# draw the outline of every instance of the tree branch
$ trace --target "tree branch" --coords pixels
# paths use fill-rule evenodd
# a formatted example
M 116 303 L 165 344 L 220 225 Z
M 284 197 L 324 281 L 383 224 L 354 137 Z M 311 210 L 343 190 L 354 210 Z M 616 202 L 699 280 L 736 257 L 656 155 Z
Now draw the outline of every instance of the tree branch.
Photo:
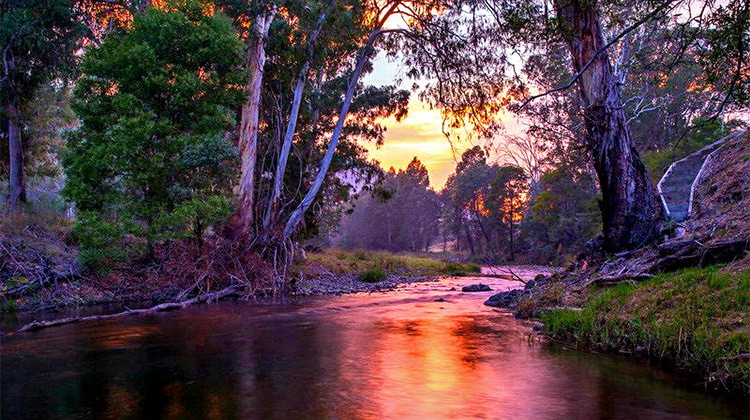
M 679 3 L 672 0 L 668 0 L 659 5 L 656 9 L 622 31 L 595 53 L 592 57 L 566 84 L 527 98 L 515 111 L 517 112 L 521 110 L 534 100 L 551 94 L 569 89 L 573 84 L 577 82 L 588 69 L 599 57 L 603 53 L 618 41 L 631 32 L 645 23 L 653 19 L 665 8 L 671 3 Z

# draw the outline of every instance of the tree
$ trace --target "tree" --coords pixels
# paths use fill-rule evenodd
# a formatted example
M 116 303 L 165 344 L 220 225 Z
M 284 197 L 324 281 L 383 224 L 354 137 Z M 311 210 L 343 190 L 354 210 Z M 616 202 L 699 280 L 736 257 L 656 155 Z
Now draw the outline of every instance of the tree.
M 625 103 L 613 64 L 619 42 L 651 24 L 662 32 L 652 38 L 678 40 L 663 43 L 671 48 L 656 49 L 652 57 L 662 58 L 653 65 L 669 68 L 699 56 L 713 64 L 722 63 L 720 49 L 725 48 L 731 58 L 729 65 L 704 66 L 704 79 L 695 79 L 698 90 L 706 87 L 712 76 L 718 76 L 715 92 L 721 90 L 723 103 L 742 104 L 747 83 L 748 6 L 746 1 L 738 0 L 723 4 L 708 2 L 698 8 L 686 1 L 636 2 L 583 1 L 552 1 L 525 0 L 512 2 L 498 1 L 462 2 L 404 40 L 412 76 L 431 78 L 422 94 L 434 105 L 443 108 L 453 127 L 468 123 L 485 131 L 493 124 L 496 111 L 503 108 L 521 112 L 540 98 L 574 99 L 559 94 L 578 86 L 578 95 L 567 107 L 575 110 L 578 103 L 582 112 L 555 128 L 561 131 L 575 128 L 597 172 L 602 198 L 604 245 L 606 251 L 614 252 L 639 246 L 655 236 L 661 221 L 660 206 L 635 147 L 637 142 L 629 132 L 627 115 L 621 110 L 627 106 L 636 115 L 652 107 Z M 568 67 L 569 76 L 550 89 L 535 85 L 526 65 L 534 58 L 546 55 L 560 58 L 557 68 Z M 706 109 L 725 109 L 721 104 Z M 530 60 L 519 65 L 519 58 Z
M 524 239 L 540 262 L 554 261 L 560 264 L 564 255 L 577 254 L 583 251 L 585 243 L 597 232 L 601 225 L 601 218 L 597 203 L 597 193 L 594 179 L 586 172 L 581 170 L 575 165 L 563 164 L 543 174 L 539 184 L 539 193 L 531 197 L 521 225 Z
M 228 19 L 221 15 L 209 15 L 198 3 L 188 2 L 183 5 L 170 5 L 164 10 L 150 9 L 134 18 L 133 25 L 122 34 L 112 34 L 98 47 L 89 50 L 82 64 L 83 77 L 79 81 L 75 93 L 74 109 L 81 118 L 81 126 L 70 137 L 64 165 L 68 179 L 64 194 L 75 202 L 79 218 L 75 227 L 81 242 L 81 260 L 90 263 L 106 262 L 122 255 L 123 244 L 118 240 L 127 237 L 144 238 L 149 257 L 154 257 L 154 246 L 162 240 L 191 234 L 200 242 L 205 228 L 222 220 L 229 208 L 230 182 L 234 176 L 236 153 L 224 134 L 234 126 L 234 109 L 241 102 L 241 92 L 238 88 L 245 75 L 238 69 L 241 63 L 241 45 Z M 138 245 L 140 241 L 129 241 L 128 245 Z
M 437 194 L 429 188 L 429 179 L 427 170 L 416 156 L 404 170 L 396 171 L 392 169 L 383 175 L 382 183 L 370 194 L 365 195 L 356 201 L 352 213 L 345 218 L 339 233 L 338 243 L 347 248 L 386 249 L 392 251 L 427 251 L 432 241 L 438 234 L 438 222 L 440 207 Z
M 442 8 L 441 2 L 432 1 L 415 1 L 389 0 L 384 2 L 365 2 L 368 6 L 363 13 L 365 27 L 369 29 L 369 33 L 359 44 L 352 72 L 349 77 L 336 124 L 332 131 L 326 152 L 320 163 L 316 176 L 305 195 L 289 217 L 282 234 L 286 238 L 290 237 L 302 220 L 308 208 L 312 205 L 326 178 L 352 104 L 352 100 L 357 88 L 359 79 L 369 65 L 374 53 L 375 43 L 385 34 L 400 32 L 400 29 L 388 29 L 384 27 L 395 16 L 401 16 L 411 21 L 429 20 L 434 13 Z M 397 119 L 404 116 L 405 112 L 396 115 Z
M 514 245 L 515 227 L 521 221 L 525 202 L 524 196 L 528 193 L 528 179 L 524 170 L 517 166 L 506 165 L 499 168 L 495 177 L 491 182 L 489 195 L 490 213 L 492 218 L 501 224 L 508 234 L 508 247 L 511 261 L 515 260 L 515 250 Z
M 78 22 L 73 0 L 5 0 L 0 5 L 0 47 L 2 51 L 3 70 L 0 76 L 0 101 L 7 130 L 2 136 L 8 140 L 9 191 L 8 202 L 12 211 L 20 211 L 21 203 L 26 201 L 26 182 L 24 152 L 24 116 L 20 111 L 40 87 L 55 78 L 69 75 L 76 60 L 73 52 L 82 33 L 82 27 Z
M 448 177 L 444 191 L 445 198 L 450 213 L 447 217 L 452 220 L 451 227 L 459 242 L 462 231 L 472 255 L 486 254 L 492 252 L 494 248 L 492 239 L 490 211 L 488 200 L 490 196 L 490 183 L 497 173 L 497 165 L 488 166 L 486 155 L 483 149 L 477 145 L 464 151 L 461 160 L 457 165 L 455 173 Z
M 618 84 L 612 69 L 601 28 L 597 1 L 555 1 L 558 16 L 561 22 L 563 35 L 568 45 L 574 70 L 579 77 L 579 86 L 584 109 L 584 119 L 587 132 L 587 146 L 591 153 L 602 193 L 601 207 L 603 224 L 604 247 L 606 251 L 613 252 L 639 247 L 656 236 L 662 219 L 662 209 L 655 189 L 640 158 L 630 134 Z
M 260 126 L 260 111 L 264 69 L 266 61 L 266 52 L 265 45 L 270 27 L 278 10 L 276 2 L 260 2 L 260 4 L 251 4 L 251 8 L 255 9 L 251 15 L 250 33 L 247 39 L 246 67 L 250 73 L 245 89 L 246 99 L 242 109 L 239 132 L 239 146 L 242 164 L 239 187 L 239 225 L 245 234 L 251 233 L 254 215 L 255 181 L 256 166 L 258 147 L 258 137 Z

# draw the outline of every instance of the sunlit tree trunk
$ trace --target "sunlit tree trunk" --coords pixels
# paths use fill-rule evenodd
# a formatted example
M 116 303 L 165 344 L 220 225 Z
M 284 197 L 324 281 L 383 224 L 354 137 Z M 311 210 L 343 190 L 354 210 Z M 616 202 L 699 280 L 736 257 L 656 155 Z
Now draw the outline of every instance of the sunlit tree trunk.
M 291 150 L 300 108 L 308 73 L 313 59 L 314 47 L 328 13 L 324 11 L 319 17 L 315 27 L 309 36 L 307 44 L 307 58 L 300 71 L 293 94 L 293 99 L 289 119 L 275 172 L 274 183 L 266 212 L 264 217 L 263 226 L 265 232 L 267 232 L 278 210 L 278 206 L 281 195 L 288 158 Z
M 610 253 L 634 248 L 646 243 L 655 236 L 662 218 L 662 212 L 655 189 L 635 148 L 627 125 L 625 112 L 622 105 L 620 88 L 611 67 L 602 34 L 596 0 L 556 0 L 555 5 L 571 55 L 575 72 L 579 74 L 590 61 L 590 66 L 580 75 L 579 85 L 584 107 L 584 114 L 587 131 L 587 147 L 591 153 L 602 193 L 601 207 L 603 223 L 604 249 Z
M 325 155 L 322 161 L 316 177 L 308 192 L 294 211 L 289 218 L 284 230 L 284 237 L 290 237 L 302 220 L 305 213 L 314 200 L 323 184 L 329 168 L 352 101 L 353 96 L 364 66 L 368 60 L 368 55 L 365 51 L 370 48 L 373 42 L 380 32 L 380 28 L 376 28 L 370 35 L 358 56 L 353 75 L 351 76 L 343 102 L 341 106 L 337 123 L 333 131 L 329 145 Z
M 254 206 L 255 180 L 255 170 L 257 158 L 260 107 L 264 65 L 266 61 L 265 42 L 269 29 L 277 10 L 274 4 L 269 11 L 259 14 L 253 21 L 249 38 L 246 63 L 250 75 L 246 90 L 247 99 L 242 108 L 241 120 L 239 132 L 239 146 L 242 164 L 239 191 L 239 224 L 244 234 L 252 232 Z
M 8 120 L 9 158 L 9 189 L 8 202 L 11 211 L 16 212 L 21 210 L 21 203 L 26 202 L 26 188 L 24 164 L 23 149 L 19 119 L 19 112 L 15 103 L 11 99 L 6 106 L 6 115 Z

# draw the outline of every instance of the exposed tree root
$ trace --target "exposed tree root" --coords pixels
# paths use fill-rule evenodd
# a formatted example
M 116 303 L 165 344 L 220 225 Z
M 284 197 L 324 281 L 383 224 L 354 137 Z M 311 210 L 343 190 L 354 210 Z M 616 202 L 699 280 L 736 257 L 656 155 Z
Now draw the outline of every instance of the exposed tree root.
M 128 309 L 122 312 L 112 314 L 65 318 L 48 321 L 34 321 L 23 326 L 17 330 L 7 333 L 7 336 L 28 332 L 61 325 L 91 321 L 118 318 L 134 315 L 138 315 L 182 309 L 188 306 L 199 303 L 205 303 L 219 300 L 226 297 L 238 294 L 244 286 L 233 285 L 214 293 L 203 294 L 193 298 L 177 302 L 172 302 L 164 303 L 145 309 Z

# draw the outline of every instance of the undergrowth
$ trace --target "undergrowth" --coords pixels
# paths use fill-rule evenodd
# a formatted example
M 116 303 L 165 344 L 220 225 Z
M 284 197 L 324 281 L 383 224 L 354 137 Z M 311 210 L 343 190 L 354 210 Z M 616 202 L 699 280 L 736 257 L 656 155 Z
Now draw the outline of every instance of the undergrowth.
M 701 269 L 687 269 L 679 272 L 660 275 L 636 285 L 624 283 L 611 288 L 596 291 L 589 296 L 582 310 L 556 309 L 539 315 L 545 325 L 545 332 L 554 339 L 580 347 L 606 351 L 638 352 L 667 365 L 700 375 L 708 385 L 750 395 L 750 362 L 746 359 L 750 349 L 750 269 L 734 274 L 723 272 L 713 267 Z

